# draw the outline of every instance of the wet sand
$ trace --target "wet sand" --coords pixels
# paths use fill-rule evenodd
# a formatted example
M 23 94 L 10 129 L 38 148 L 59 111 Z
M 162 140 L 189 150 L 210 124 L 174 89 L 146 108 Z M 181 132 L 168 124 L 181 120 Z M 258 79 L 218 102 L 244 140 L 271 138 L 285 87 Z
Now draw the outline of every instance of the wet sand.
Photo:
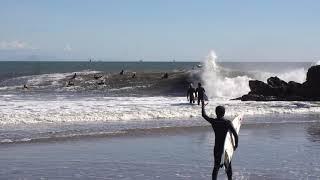
M 197 180 L 210 179 L 213 161 L 212 151 L 214 144 L 214 135 L 210 127 L 195 127 L 191 128 L 167 128 L 155 130 L 141 130 L 117 136 L 86 138 L 45 142 L 37 142 L 14 144 L 0 144 L 0 179 L 128 179 L 140 180 L 147 179 L 156 179 L 173 180 L 192 179 Z M 320 179 L 320 122 L 309 122 L 308 123 L 268 124 L 245 124 L 240 131 L 239 147 L 233 160 L 234 179 Z M 227 179 L 222 168 L 219 175 L 220 179 Z

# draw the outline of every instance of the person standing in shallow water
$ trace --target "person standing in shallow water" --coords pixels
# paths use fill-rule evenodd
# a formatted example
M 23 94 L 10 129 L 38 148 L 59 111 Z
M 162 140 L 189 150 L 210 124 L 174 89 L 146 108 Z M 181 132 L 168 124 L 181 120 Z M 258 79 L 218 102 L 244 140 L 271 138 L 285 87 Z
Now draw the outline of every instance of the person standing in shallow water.
M 215 135 L 214 156 L 214 167 L 212 173 L 212 180 L 216 180 L 217 178 L 218 172 L 220 167 L 222 167 L 221 162 L 221 157 L 223 153 L 224 149 L 224 144 L 226 136 L 229 130 L 231 132 L 235 138 L 235 144 L 234 149 L 235 151 L 238 146 L 238 136 L 231 122 L 231 121 L 224 119 L 225 109 L 223 106 L 217 106 L 215 111 L 216 111 L 217 118 L 211 118 L 206 115 L 205 109 L 205 105 L 203 103 L 202 106 L 202 117 L 210 123 L 214 131 Z M 227 176 L 228 176 L 228 180 L 232 180 L 232 170 L 231 161 L 230 164 L 225 164 Z
M 195 96 L 194 98 L 195 91 L 195 87 L 194 89 L 192 84 L 193 83 L 191 83 L 187 92 L 187 98 L 190 102 L 190 104 L 196 103 L 195 102 Z
M 200 105 L 200 100 L 203 106 L 204 103 L 205 90 L 202 86 L 201 83 L 198 83 L 198 86 L 196 90 L 196 97 L 198 97 L 198 105 Z

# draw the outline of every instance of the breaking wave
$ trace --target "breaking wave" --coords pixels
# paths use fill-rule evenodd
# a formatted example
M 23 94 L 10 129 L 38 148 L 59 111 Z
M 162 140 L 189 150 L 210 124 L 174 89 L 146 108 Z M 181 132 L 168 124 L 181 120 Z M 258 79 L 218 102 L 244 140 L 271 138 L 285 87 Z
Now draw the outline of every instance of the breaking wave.
M 295 81 L 301 83 L 305 80 L 307 70 L 303 68 L 298 68 L 283 72 L 276 73 L 259 71 L 243 71 L 236 69 L 225 68 L 216 63 L 216 55 L 212 51 L 209 56 L 202 62 L 202 67 L 200 68 L 179 70 L 168 72 L 169 76 L 167 79 L 162 79 L 164 72 L 139 72 L 137 73 L 128 71 L 123 76 L 116 73 L 109 73 L 98 71 L 86 71 L 65 73 L 58 73 L 24 76 L 7 79 L 0 82 L 0 93 L 29 94 L 36 94 L 40 93 L 51 94 L 76 93 L 94 95 L 101 94 L 104 96 L 133 96 L 137 97 L 144 96 L 185 96 L 186 90 L 190 83 L 196 84 L 202 81 L 209 97 L 214 98 L 230 99 L 239 97 L 249 92 L 248 81 L 254 79 L 265 81 L 272 76 L 277 76 L 286 81 Z M 75 73 L 77 74 L 76 78 L 72 78 Z M 136 74 L 135 78 L 131 78 L 134 73 Z M 28 89 L 22 87 L 27 84 Z M 69 81 L 73 84 L 68 85 Z
M 272 76 L 277 76 L 282 79 L 288 82 L 291 81 L 295 81 L 300 83 L 304 82 L 306 78 L 306 74 L 307 70 L 303 68 L 299 68 L 288 70 L 290 71 L 276 73 L 268 72 L 255 71 L 247 72 L 240 72 L 234 74 L 235 70 L 227 69 L 220 66 L 216 63 L 217 56 L 215 52 L 211 51 L 207 58 L 202 62 L 203 66 L 202 76 L 202 80 L 207 91 L 207 95 L 212 98 L 225 98 L 227 99 L 236 98 L 248 93 L 250 90 L 248 82 L 253 79 L 260 80 L 266 82 L 267 79 Z

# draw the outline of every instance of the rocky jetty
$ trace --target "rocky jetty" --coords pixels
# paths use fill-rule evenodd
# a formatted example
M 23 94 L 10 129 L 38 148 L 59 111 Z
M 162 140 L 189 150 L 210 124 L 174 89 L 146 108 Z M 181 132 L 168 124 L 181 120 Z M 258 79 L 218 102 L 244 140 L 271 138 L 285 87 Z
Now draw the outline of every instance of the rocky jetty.
M 251 91 L 247 94 L 242 96 L 243 97 L 236 98 L 237 100 L 248 101 L 320 101 L 320 65 L 316 65 L 309 68 L 307 74 L 306 80 L 303 84 L 292 81 L 286 82 L 277 77 L 271 77 L 267 79 L 267 84 L 261 81 L 255 80 L 249 80 L 249 86 Z

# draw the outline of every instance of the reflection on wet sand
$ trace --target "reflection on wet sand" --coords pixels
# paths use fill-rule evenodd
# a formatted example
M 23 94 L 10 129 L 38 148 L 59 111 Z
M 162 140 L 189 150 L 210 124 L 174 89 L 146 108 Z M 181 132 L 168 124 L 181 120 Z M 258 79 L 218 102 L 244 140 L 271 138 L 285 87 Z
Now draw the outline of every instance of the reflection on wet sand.
M 316 123 L 310 123 L 306 128 L 307 136 L 308 140 L 310 140 L 312 142 L 319 142 L 320 144 L 320 123 L 318 122 Z

